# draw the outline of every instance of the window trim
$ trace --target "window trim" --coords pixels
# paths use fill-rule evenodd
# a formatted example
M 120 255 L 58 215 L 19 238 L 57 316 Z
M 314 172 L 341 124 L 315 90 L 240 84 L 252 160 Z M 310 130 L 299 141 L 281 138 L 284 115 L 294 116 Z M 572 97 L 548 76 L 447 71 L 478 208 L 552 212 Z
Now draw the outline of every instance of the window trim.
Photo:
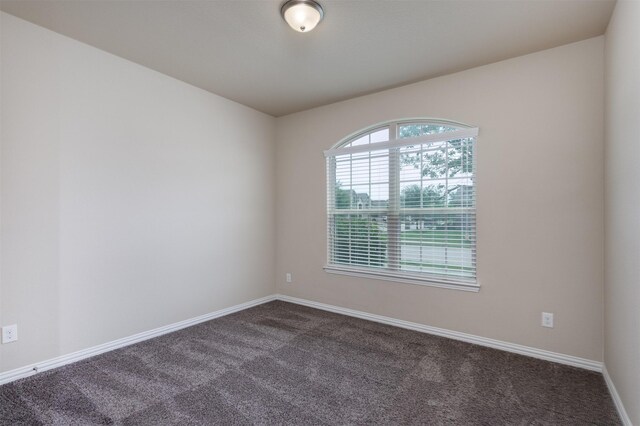
M 325 157 L 340 155 L 345 155 L 372 151 L 371 146 L 376 145 L 375 151 L 388 149 L 399 148 L 411 145 L 430 143 L 445 142 L 460 139 L 474 138 L 478 136 L 479 128 L 465 128 L 454 131 L 441 133 L 436 133 L 415 137 L 398 139 L 390 136 L 389 141 L 349 147 L 339 147 L 324 151 Z M 454 134 L 455 137 L 444 138 L 443 136 Z M 365 133 L 366 134 L 374 132 L 379 129 L 373 129 L 369 132 Z M 389 126 L 389 133 L 391 134 L 393 128 Z
M 478 279 L 473 282 L 458 281 L 453 279 L 430 277 L 423 277 L 407 273 L 398 274 L 391 271 L 382 270 L 376 271 L 369 269 L 348 266 L 326 265 L 323 268 L 325 272 L 332 274 L 366 278 L 395 282 L 418 285 L 458 290 L 470 292 L 479 292 L 480 286 Z
M 399 120 L 391 120 L 371 126 L 347 136 L 334 145 L 331 149 L 324 151 L 325 158 L 330 158 L 335 156 L 397 148 L 416 144 L 444 142 L 459 139 L 474 138 L 476 144 L 479 129 L 465 124 L 448 120 L 423 118 L 412 118 Z M 479 292 L 480 284 L 477 274 L 477 265 L 475 277 L 467 279 L 463 277 L 457 278 L 453 276 L 448 277 L 444 275 L 414 273 L 385 269 L 375 269 L 350 265 L 329 264 L 330 254 L 329 240 L 327 238 L 327 261 L 323 268 L 326 273 L 405 283 L 472 292 Z M 397 128 L 404 124 L 412 124 L 414 123 L 423 123 L 433 125 L 441 125 L 456 128 L 456 130 L 440 133 L 434 133 L 416 137 L 397 139 Z M 363 136 L 384 128 L 389 128 L 389 141 L 375 143 L 376 149 L 371 148 L 372 144 L 360 145 L 348 147 L 343 146 Z M 326 213 L 328 219 L 333 211 L 328 203 Z M 335 175 L 332 180 L 328 174 L 328 179 L 335 182 Z M 390 198 L 389 202 L 390 207 L 394 201 Z M 390 184 L 394 177 L 389 176 Z M 477 246 L 477 231 L 476 233 L 476 248 Z M 326 194 L 330 192 L 328 187 Z

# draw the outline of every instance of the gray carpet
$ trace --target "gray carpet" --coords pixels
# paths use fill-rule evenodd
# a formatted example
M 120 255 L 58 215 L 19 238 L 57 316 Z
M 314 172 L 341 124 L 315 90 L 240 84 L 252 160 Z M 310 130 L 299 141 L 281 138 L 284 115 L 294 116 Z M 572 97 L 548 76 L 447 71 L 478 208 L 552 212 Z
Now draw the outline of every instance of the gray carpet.
M 0 423 L 4 425 L 69 424 L 79 425 L 102 424 L 144 425 L 277 424 L 326 425 L 349 424 L 516 425 L 612 425 L 620 423 L 601 374 L 375 323 L 282 302 L 272 302 L 21 380 L 0 387 Z

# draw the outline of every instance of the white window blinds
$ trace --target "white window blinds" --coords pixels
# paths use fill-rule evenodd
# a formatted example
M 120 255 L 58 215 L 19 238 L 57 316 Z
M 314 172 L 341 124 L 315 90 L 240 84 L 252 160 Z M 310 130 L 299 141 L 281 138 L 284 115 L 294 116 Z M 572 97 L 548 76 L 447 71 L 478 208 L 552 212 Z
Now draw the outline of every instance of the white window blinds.
M 366 132 L 348 140 L 336 148 L 326 151 L 327 162 L 328 214 L 327 226 L 328 248 L 328 270 L 369 274 L 389 279 L 429 281 L 458 286 L 476 286 L 475 144 L 478 129 L 431 122 L 398 122 Z

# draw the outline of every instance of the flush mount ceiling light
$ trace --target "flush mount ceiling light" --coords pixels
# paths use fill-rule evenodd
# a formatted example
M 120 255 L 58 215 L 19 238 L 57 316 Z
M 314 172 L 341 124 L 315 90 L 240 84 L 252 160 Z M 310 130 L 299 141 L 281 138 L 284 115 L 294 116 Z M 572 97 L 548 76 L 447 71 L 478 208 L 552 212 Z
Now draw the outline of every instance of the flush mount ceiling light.
M 322 20 L 324 13 L 320 4 L 313 0 L 288 0 L 281 6 L 281 15 L 291 28 L 299 32 L 308 32 L 314 29 L 318 23 Z

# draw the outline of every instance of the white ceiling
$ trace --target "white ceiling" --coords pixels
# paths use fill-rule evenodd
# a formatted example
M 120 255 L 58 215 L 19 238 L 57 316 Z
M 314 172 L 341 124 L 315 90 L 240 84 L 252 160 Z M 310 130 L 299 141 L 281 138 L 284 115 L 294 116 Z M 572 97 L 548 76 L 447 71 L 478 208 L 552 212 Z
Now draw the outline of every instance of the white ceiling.
M 471 0 L 412 1 L 368 0 L 319 0 L 325 9 L 325 18 L 313 32 L 303 34 L 295 32 L 280 18 L 280 0 L 164 0 L 142 1 L 119 0 L 70 1 L 0 0 L 1 10 L 272 115 L 279 116 L 321 105 L 553 47 L 603 34 L 614 6 L 614 0 Z

